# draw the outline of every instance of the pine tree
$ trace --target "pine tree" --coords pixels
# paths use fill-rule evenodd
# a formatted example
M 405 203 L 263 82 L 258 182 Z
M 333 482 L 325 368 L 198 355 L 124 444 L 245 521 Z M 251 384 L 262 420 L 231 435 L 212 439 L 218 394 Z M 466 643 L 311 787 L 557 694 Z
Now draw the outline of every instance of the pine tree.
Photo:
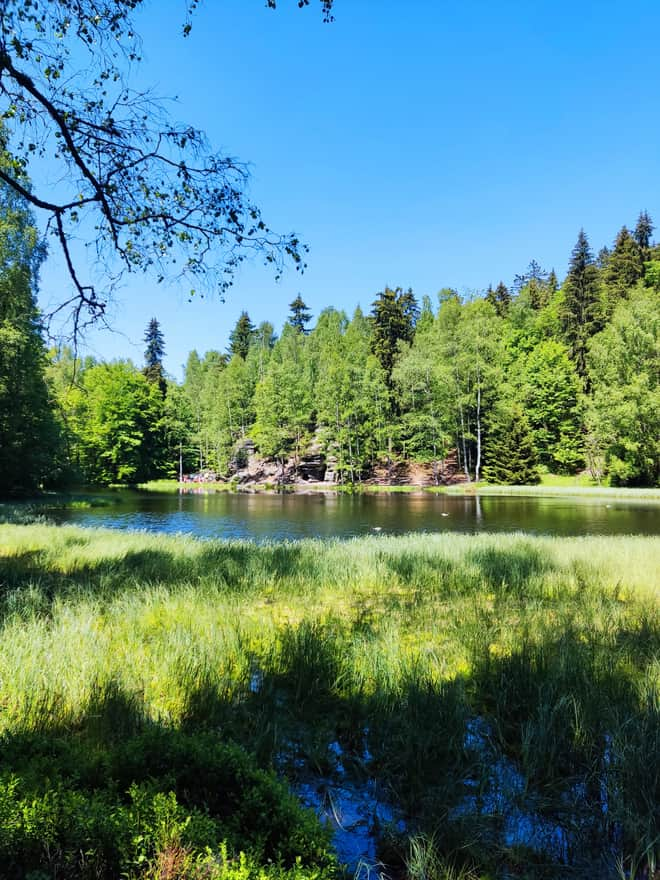
M 643 277 L 644 271 L 641 247 L 624 225 L 618 234 L 612 251 L 609 256 L 604 272 L 605 281 L 609 289 L 611 308 Z
M 589 339 L 601 329 L 603 313 L 600 291 L 599 272 L 595 264 L 586 234 L 581 229 L 577 242 L 572 252 L 568 273 L 563 290 L 564 295 L 559 314 L 562 332 L 572 359 L 580 376 L 586 379 L 586 354 Z
M 246 359 L 250 346 L 254 340 L 256 329 L 249 317 L 247 311 L 242 311 L 240 316 L 236 324 L 229 337 L 229 345 L 228 350 L 231 356 L 237 355 L 244 360 Z
M 145 333 L 144 340 L 147 346 L 144 353 L 145 359 L 144 376 L 152 383 L 158 385 L 162 397 L 164 398 L 167 390 L 167 384 L 165 378 L 163 364 L 163 357 L 165 352 L 164 339 L 158 320 L 156 318 L 152 318 L 147 326 Z
M 298 332 L 305 334 L 309 332 L 306 326 L 311 319 L 312 315 L 299 293 L 298 296 L 289 305 L 291 314 L 287 322 Z
M 504 485 L 532 485 L 538 483 L 540 479 L 537 464 L 536 454 L 529 425 L 522 409 L 518 404 L 511 407 L 499 407 L 492 419 L 486 439 L 484 454 L 485 459 L 484 478 L 489 483 Z

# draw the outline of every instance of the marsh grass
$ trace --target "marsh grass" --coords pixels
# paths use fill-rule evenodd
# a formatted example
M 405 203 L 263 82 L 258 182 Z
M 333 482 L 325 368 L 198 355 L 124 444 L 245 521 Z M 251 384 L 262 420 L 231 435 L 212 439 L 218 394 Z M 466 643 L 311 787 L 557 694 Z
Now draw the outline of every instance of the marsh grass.
M 287 871 L 333 871 L 326 835 L 269 773 L 274 769 L 288 781 L 336 773 L 338 743 L 344 772 L 357 781 L 375 778 L 406 819 L 407 833 L 381 828 L 381 856 L 413 877 L 490 876 L 525 865 L 525 877 L 544 877 L 569 868 L 577 876 L 637 867 L 638 876 L 657 863 L 660 792 L 660 628 L 659 601 L 660 541 L 652 538 L 531 538 L 520 535 L 428 535 L 259 545 L 33 525 L 0 527 L 0 727 L 5 800 L 0 803 L 0 856 L 24 848 L 31 870 L 44 867 L 44 850 L 28 848 L 29 828 L 13 839 L 7 830 L 33 800 L 52 821 L 58 876 L 75 876 L 71 852 L 85 843 L 96 876 L 152 877 L 169 858 L 195 869 L 226 840 L 232 854 L 247 849 L 252 869 L 272 857 Z M 506 835 L 513 806 L 562 831 L 560 854 Z M 143 853 L 126 844 L 141 808 L 151 817 Z M 515 767 L 512 784 L 492 769 Z M 117 814 L 114 832 L 99 817 Z M 226 791 L 226 804 L 208 786 Z M 467 735 L 476 724 L 483 734 Z

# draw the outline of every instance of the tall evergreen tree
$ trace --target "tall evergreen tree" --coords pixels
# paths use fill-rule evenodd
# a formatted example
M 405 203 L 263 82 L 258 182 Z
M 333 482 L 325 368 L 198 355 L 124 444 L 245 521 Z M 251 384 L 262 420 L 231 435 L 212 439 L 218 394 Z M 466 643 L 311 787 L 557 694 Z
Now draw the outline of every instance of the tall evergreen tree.
M 608 290 L 609 307 L 613 309 L 617 301 L 622 297 L 643 277 L 644 269 L 641 247 L 625 226 L 623 226 L 616 238 L 613 250 L 610 254 L 604 271 L 604 275 Z
M 654 228 L 652 220 L 647 211 L 641 211 L 634 232 L 634 238 L 641 251 L 643 261 L 648 260 L 651 244 L 651 238 Z
M 484 477 L 487 482 L 503 485 L 533 485 L 540 481 L 535 450 L 530 430 L 524 412 L 520 406 L 514 405 L 510 407 L 499 406 L 492 415 L 485 445 L 485 456 Z
M 490 285 L 485 296 L 485 300 L 492 305 L 499 316 L 503 316 L 507 313 L 512 300 L 511 292 L 501 280 L 494 290 Z
M 373 329 L 372 352 L 380 360 L 389 387 L 391 387 L 391 376 L 400 343 L 412 342 L 419 313 L 417 302 L 411 289 L 404 292 L 402 288 L 393 289 L 386 287 L 384 291 L 378 294 L 377 298 L 372 305 L 371 320 Z
M 501 280 L 495 290 L 495 304 L 498 315 L 503 316 L 506 314 L 511 303 L 512 298 L 510 292 L 504 283 Z
M 298 332 L 306 334 L 308 330 L 306 326 L 311 319 L 312 315 L 299 293 L 296 298 L 288 305 L 291 313 L 287 322 Z
M 559 314 L 561 329 L 572 359 L 580 376 L 585 379 L 587 375 L 586 364 L 586 354 L 589 339 L 602 328 L 603 313 L 600 289 L 599 271 L 595 264 L 586 234 L 581 229 L 577 241 L 573 249 L 569 266 L 569 271 L 562 290 L 564 295 Z
M 162 396 L 166 395 L 167 385 L 164 374 L 163 357 L 165 352 L 164 337 L 157 319 L 153 317 L 147 326 L 145 333 L 144 340 L 147 346 L 144 353 L 145 359 L 145 366 L 143 372 L 148 381 L 158 386 Z
M 242 311 L 240 316 L 236 324 L 229 337 L 229 345 L 228 350 L 231 356 L 238 356 L 245 360 L 248 354 L 250 346 L 254 340 L 256 329 L 249 317 L 247 311 Z

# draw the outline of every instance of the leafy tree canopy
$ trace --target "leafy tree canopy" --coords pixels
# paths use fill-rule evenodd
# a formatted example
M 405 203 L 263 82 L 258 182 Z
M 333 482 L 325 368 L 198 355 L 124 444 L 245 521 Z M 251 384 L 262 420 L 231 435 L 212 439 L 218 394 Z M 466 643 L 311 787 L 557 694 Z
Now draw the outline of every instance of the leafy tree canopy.
M 3 0 L 0 21 L 0 114 L 4 122 L 0 143 L 12 159 L 0 169 L 0 179 L 46 216 L 48 228 L 60 245 L 73 286 L 72 296 L 59 307 L 72 309 L 75 331 L 81 320 L 103 315 L 111 288 L 123 271 L 152 270 L 158 279 L 186 279 L 194 287 L 200 284 L 222 292 L 230 285 L 237 266 L 255 252 L 279 272 L 287 258 L 302 269 L 305 249 L 295 234 L 273 233 L 245 192 L 249 172 L 243 163 L 214 151 L 201 131 L 191 124 L 175 125 L 161 104 L 133 85 L 132 76 L 140 61 L 140 40 L 134 24 L 143 0 Z M 112 267 L 110 286 L 100 290 L 81 275 L 69 242 L 74 231 L 95 245 L 101 263 Z M 26 184 L 25 173 L 33 176 L 44 159 L 60 182 L 56 188 Z M 184 36 L 191 29 L 190 17 L 199 0 L 187 0 Z M 332 0 L 322 0 L 324 16 L 330 20 Z

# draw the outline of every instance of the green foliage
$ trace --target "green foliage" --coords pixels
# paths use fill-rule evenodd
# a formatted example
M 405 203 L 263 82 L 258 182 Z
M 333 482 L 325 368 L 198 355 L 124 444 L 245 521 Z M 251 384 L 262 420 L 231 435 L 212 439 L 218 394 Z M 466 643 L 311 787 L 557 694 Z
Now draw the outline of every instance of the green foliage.
M 490 286 L 484 298 L 495 310 L 498 315 L 502 317 L 508 312 L 512 299 L 511 294 L 504 283 L 501 280 L 494 291 Z
M 578 373 L 582 378 L 586 378 L 586 354 L 589 339 L 602 328 L 603 318 L 603 306 L 601 297 L 599 273 L 594 261 L 588 240 L 583 230 L 580 230 L 577 242 L 572 252 L 568 274 L 563 286 L 560 313 L 562 331 L 571 358 L 574 362 Z
M 537 459 L 531 431 L 525 414 L 519 406 L 509 407 L 503 404 L 491 414 L 485 453 L 484 479 L 489 482 L 505 485 L 534 485 L 540 481 Z
M 88 400 L 83 378 L 93 364 L 74 365 L 71 357 L 59 355 L 50 370 L 69 467 L 58 462 L 57 469 L 97 479 L 135 479 L 176 474 L 181 459 L 185 471 L 209 468 L 225 478 L 245 463 L 245 451 L 254 447 L 293 478 L 302 456 L 324 457 L 341 482 L 355 483 L 407 459 L 432 464 L 437 484 L 455 478 L 457 466 L 467 480 L 478 480 L 498 407 L 505 402 L 523 409 L 540 466 L 554 474 L 571 475 L 587 464 L 593 478 L 636 484 L 655 479 L 650 460 L 656 453 L 648 439 L 656 423 L 646 412 L 655 407 L 654 379 L 647 362 L 641 368 L 647 390 L 599 356 L 587 363 L 590 342 L 603 329 L 621 332 L 617 309 L 644 285 L 651 293 L 660 290 L 660 247 L 651 243 L 652 222 L 643 213 L 633 235 L 623 226 L 611 251 L 605 247 L 595 262 L 586 235 L 581 231 L 561 290 L 554 272 L 546 273 L 534 260 L 508 289 L 502 282 L 484 298 L 464 302 L 451 288 L 440 291 L 437 315 L 426 296 L 420 313 L 411 290 L 385 288 L 367 318 L 358 308 L 351 321 L 334 308 L 323 309 L 313 329 L 307 330 L 310 314 L 300 295 L 290 304 L 291 315 L 278 342 L 269 322 L 255 329 L 245 311 L 230 336 L 230 356 L 214 351 L 190 353 L 180 394 L 171 382 L 160 408 L 148 403 L 142 424 L 133 405 L 138 388 L 126 389 L 126 407 L 109 418 L 124 421 L 121 430 L 96 431 L 102 420 L 98 412 L 87 425 Z M 648 326 L 638 328 L 641 339 L 654 324 L 635 306 L 629 313 L 632 324 L 644 320 Z M 102 457 L 124 463 L 100 473 Z M 647 463 L 630 464 L 638 448 Z
M 128 361 L 118 361 L 91 366 L 82 373 L 80 392 L 77 397 L 75 417 L 76 453 L 83 473 L 90 482 L 103 484 L 145 481 L 158 474 L 156 453 L 162 427 L 163 401 L 159 388 L 153 384 Z
M 256 330 L 249 317 L 247 311 L 242 311 L 236 324 L 229 337 L 229 352 L 231 356 L 236 355 L 245 360 L 248 354 L 249 349 L 254 339 Z
M 660 292 L 660 260 L 656 259 L 645 262 L 645 275 L 644 273 L 645 283 L 656 291 Z
M 604 276 L 608 291 L 608 299 L 611 312 L 617 303 L 642 277 L 644 273 L 642 248 L 624 225 L 617 236 L 614 247 L 607 260 Z
M 416 300 L 411 289 L 405 291 L 401 288 L 391 289 L 387 286 L 384 291 L 378 294 L 377 298 L 372 305 L 371 319 L 373 331 L 372 340 L 372 352 L 379 360 L 385 373 L 387 382 L 391 385 L 391 376 L 400 344 L 412 342 L 419 310 Z
M 241 851 L 251 853 L 240 861 L 247 877 L 259 862 L 274 862 L 285 872 L 306 866 L 330 873 L 334 862 L 328 851 L 328 837 L 312 814 L 302 809 L 283 783 L 257 767 L 253 759 L 239 746 L 221 742 L 216 735 L 198 732 L 193 736 L 177 731 L 151 727 L 131 736 L 94 739 L 90 725 L 83 722 L 83 743 L 62 733 L 7 738 L 0 768 L 0 852 L 5 878 L 24 877 L 31 871 L 44 870 L 65 880 L 84 878 L 144 878 L 174 852 L 186 856 L 190 866 L 215 863 L 220 869 L 219 855 L 226 861 Z M 103 721 L 107 707 L 102 698 L 96 709 Z
M 165 352 L 164 339 L 159 323 L 156 318 L 152 318 L 149 323 L 145 332 L 144 340 L 146 344 L 144 373 L 147 379 L 158 386 L 163 397 L 166 395 L 167 385 L 164 375 L 163 358 Z
M 254 437 L 264 454 L 281 460 L 293 450 L 297 458 L 300 454 L 302 445 L 308 434 L 312 419 L 312 396 L 310 363 L 307 355 L 306 336 L 288 323 L 274 347 L 263 379 L 257 383 L 254 397 L 255 415 Z
M 378 360 L 370 354 L 371 330 L 369 323 L 358 308 L 349 325 L 344 315 L 333 310 L 324 311 L 309 339 L 312 356 L 312 368 L 315 376 L 314 397 L 318 437 L 326 454 L 332 457 L 341 481 L 355 482 L 360 479 L 366 467 L 373 463 L 385 448 L 389 399 L 384 373 Z
M 154 879 L 167 864 L 231 868 L 239 880 L 280 871 L 328 877 L 334 869 L 327 836 L 311 813 L 300 809 L 287 784 L 328 792 L 334 803 L 335 786 L 377 795 L 406 817 L 409 833 L 375 825 L 379 858 L 391 867 L 408 861 L 435 877 L 469 864 L 479 877 L 501 875 L 519 862 L 532 880 L 566 873 L 601 876 L 604 857 L 640 860 L 640 873 L 659 855 L 656 833 L 660 799 L 657 656 L 660 645 L 658 597 L 652 586 L 660 563 L 660 541 L 634 536 L 558 538 L 450 533 L 263 545 L 34 525 L 0 527 L 0 678 L 4 681 L 0 722 L 0 865 L 10 880 L 37 869 L 49 876 L 117 879 L 122 869 L 136 880 Z M 513 844 L 501 819 L 509 808 L 565 829 L 570 845 L 561 858 Z M 433 840 L 437 865 L 412 851 L 407 834 Z
M 660 295 L 655 291 L 639 287 L 617 306 L 609 326 L 592 339 L 588 361 L 593 394 L 588 403 L 587 416 L 591 433 L 603 455 L 608 473 L 615 484 L 657 486 L 660 478 L 660 379 L 658 366 L 660 362 Z
M 60 438 L 45 377 L 46 355 L 36 303 L 37 276 L 44 252 L 25 202 L 4 184 L 0 184 L 0 494 L 22 489 L 33 489 L 49 478 L 53 480 Z
M 510 382 L 516 390 L 516 396 L 523 408 L 529 425 L 539 462 L 553 472 L 564 473 L 574 473 L 583 462 L 582 439 L 582 425 L 579 404 L 581 382 L 563 344 L 555 340 L 545 340 L 537 344 L 529 353 L 514 360 L 510 369 Z
M 291 313 L 288 322 L 298 333 L 308 333 L 306 326 L 311 319 L 312 315 L 299 293 L 296 298 L 290 303 L 289 308 Z

